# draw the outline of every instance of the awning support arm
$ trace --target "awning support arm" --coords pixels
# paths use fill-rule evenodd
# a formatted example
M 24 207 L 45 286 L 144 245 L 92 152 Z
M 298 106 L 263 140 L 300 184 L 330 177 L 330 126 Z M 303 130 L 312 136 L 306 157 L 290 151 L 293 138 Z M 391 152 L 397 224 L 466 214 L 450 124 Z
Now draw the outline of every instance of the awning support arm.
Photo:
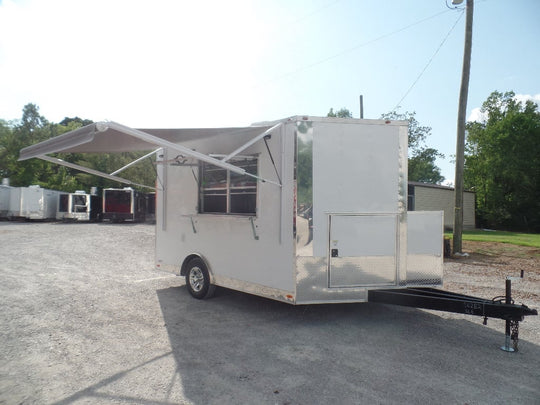
M 226 162 L 246 149 L 250 146 L 262 139 L 278 128 L 284 124 L 280 122 L 265 131 L 238 148 L 234 151 L 222 159 L 221 160 L 222 162 Z
M 119 169 L 109 174 L 114 176 L 115 175 L 134 165 L 139 162 L 149 157 L 158 152 L 162 148 L 159 148 L 155 150 L 133 161 Z
M 62 160 L 62 159 L 52 157 L 45 155 L 38 155 L 37 158 L 53 163 L 68 167 L 77 170 L 91 174 L 122 183 L 138 186 L 154 190 L 157 188 L 149 186 L 132 182 L 132 181 L 116 176 L 108 174 L 92 169 Z
M 101 132 L 105 131 L 109 128 L 114 129 L 118 131 L 146 141 L 162 147 L 165 147 L 177 151 L 183 155 L 192 157 L 202 161 L 231 171 L 243 175 L 247 175 L 263 182 L 267 182 L 281 187 L 281 185 L 273 181 L 268 180 L 255 175 L 250 174 L 243 169 L 233 165 L 211 157 L 202 153 L 192 150 L 181 145 L 176 144 L 155 136 L 139 130 L 135 129 L 113 122 L 101 122 L 96 124 L 96 129 Z
M 267 141 L 270 136 L 269 134 L 268 136 L 263 138 L 270 158 L 275 171 L 275 172 L 280 184 L 282 184 L 281 178 L 277 169 L 274 159 Z

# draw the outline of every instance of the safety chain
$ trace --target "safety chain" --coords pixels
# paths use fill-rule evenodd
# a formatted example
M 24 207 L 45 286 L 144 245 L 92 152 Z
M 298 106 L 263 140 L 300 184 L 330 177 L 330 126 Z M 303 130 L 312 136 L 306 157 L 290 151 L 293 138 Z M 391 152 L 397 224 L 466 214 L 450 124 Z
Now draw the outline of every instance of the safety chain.
M 511 335 L 511 339 L 513 342 L 513 347 L 516 352 L 518 351 L 518 343 L 519 325 L 519 321 L 515 320 L 511 320 L 510 323 Z

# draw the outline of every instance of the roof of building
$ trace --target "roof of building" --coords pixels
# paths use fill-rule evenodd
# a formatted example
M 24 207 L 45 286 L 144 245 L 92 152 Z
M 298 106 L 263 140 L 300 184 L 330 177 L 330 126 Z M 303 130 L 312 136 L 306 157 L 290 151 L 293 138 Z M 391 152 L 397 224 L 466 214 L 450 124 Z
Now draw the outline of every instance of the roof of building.
M 427 183 L 412 181 L 408 181 L 408 184 L 417 187 L 435 188 L 439 189 L 443 189 L 447 190 L 454 191 L 454 187 L 451 187 L 438 184 Z M 464 190 L 464 192 L 469 192 L 474 193 L 474 191 L 472 190 Z

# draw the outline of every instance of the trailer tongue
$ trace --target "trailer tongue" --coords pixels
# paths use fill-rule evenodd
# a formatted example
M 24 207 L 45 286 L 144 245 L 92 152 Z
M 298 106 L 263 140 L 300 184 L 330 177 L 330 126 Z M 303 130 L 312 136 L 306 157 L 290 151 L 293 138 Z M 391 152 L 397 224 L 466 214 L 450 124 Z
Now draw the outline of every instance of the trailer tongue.
M 487 324 L 487 318 L 493 318 L 506 320 L 505 343 L 500 349 L 510 352 L 518 351 L 518 343 L 519 321 L 523 320 L 525 316 L 538 315 L 537 310 L 529 308 L 525 305 L 516 305 L 511 297 L 511 279 L 506 279 L 506 297 L 496 297 L 491 300 L 430 288 L 377 289 L 368 291 L 368 302 L 382 303 L 426 309 L 472 315 L 484 317 L 484 325 Z M 510 339 L 513 343 L 513 347 L 510 347 Z

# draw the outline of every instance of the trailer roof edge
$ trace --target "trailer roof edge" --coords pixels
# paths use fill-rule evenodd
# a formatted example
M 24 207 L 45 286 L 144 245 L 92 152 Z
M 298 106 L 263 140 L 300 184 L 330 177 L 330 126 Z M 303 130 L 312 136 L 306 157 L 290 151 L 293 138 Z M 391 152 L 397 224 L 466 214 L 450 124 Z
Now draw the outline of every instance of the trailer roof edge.
M 304 115 L 295 115 L 286 118 L 269 121 L 263 121 L 252 123 L 251 126 L 272 126 L 281 123 L 309 121 L 310 122 L 323 122 L 346 123 L 356 123 L 361 122 L 366 125 L 379 125 L 383 124 L 390 125 L 405 125 L 409 122 L 405 120 L 370 119 L 350 118 L 331 117 L 327 117 Z

